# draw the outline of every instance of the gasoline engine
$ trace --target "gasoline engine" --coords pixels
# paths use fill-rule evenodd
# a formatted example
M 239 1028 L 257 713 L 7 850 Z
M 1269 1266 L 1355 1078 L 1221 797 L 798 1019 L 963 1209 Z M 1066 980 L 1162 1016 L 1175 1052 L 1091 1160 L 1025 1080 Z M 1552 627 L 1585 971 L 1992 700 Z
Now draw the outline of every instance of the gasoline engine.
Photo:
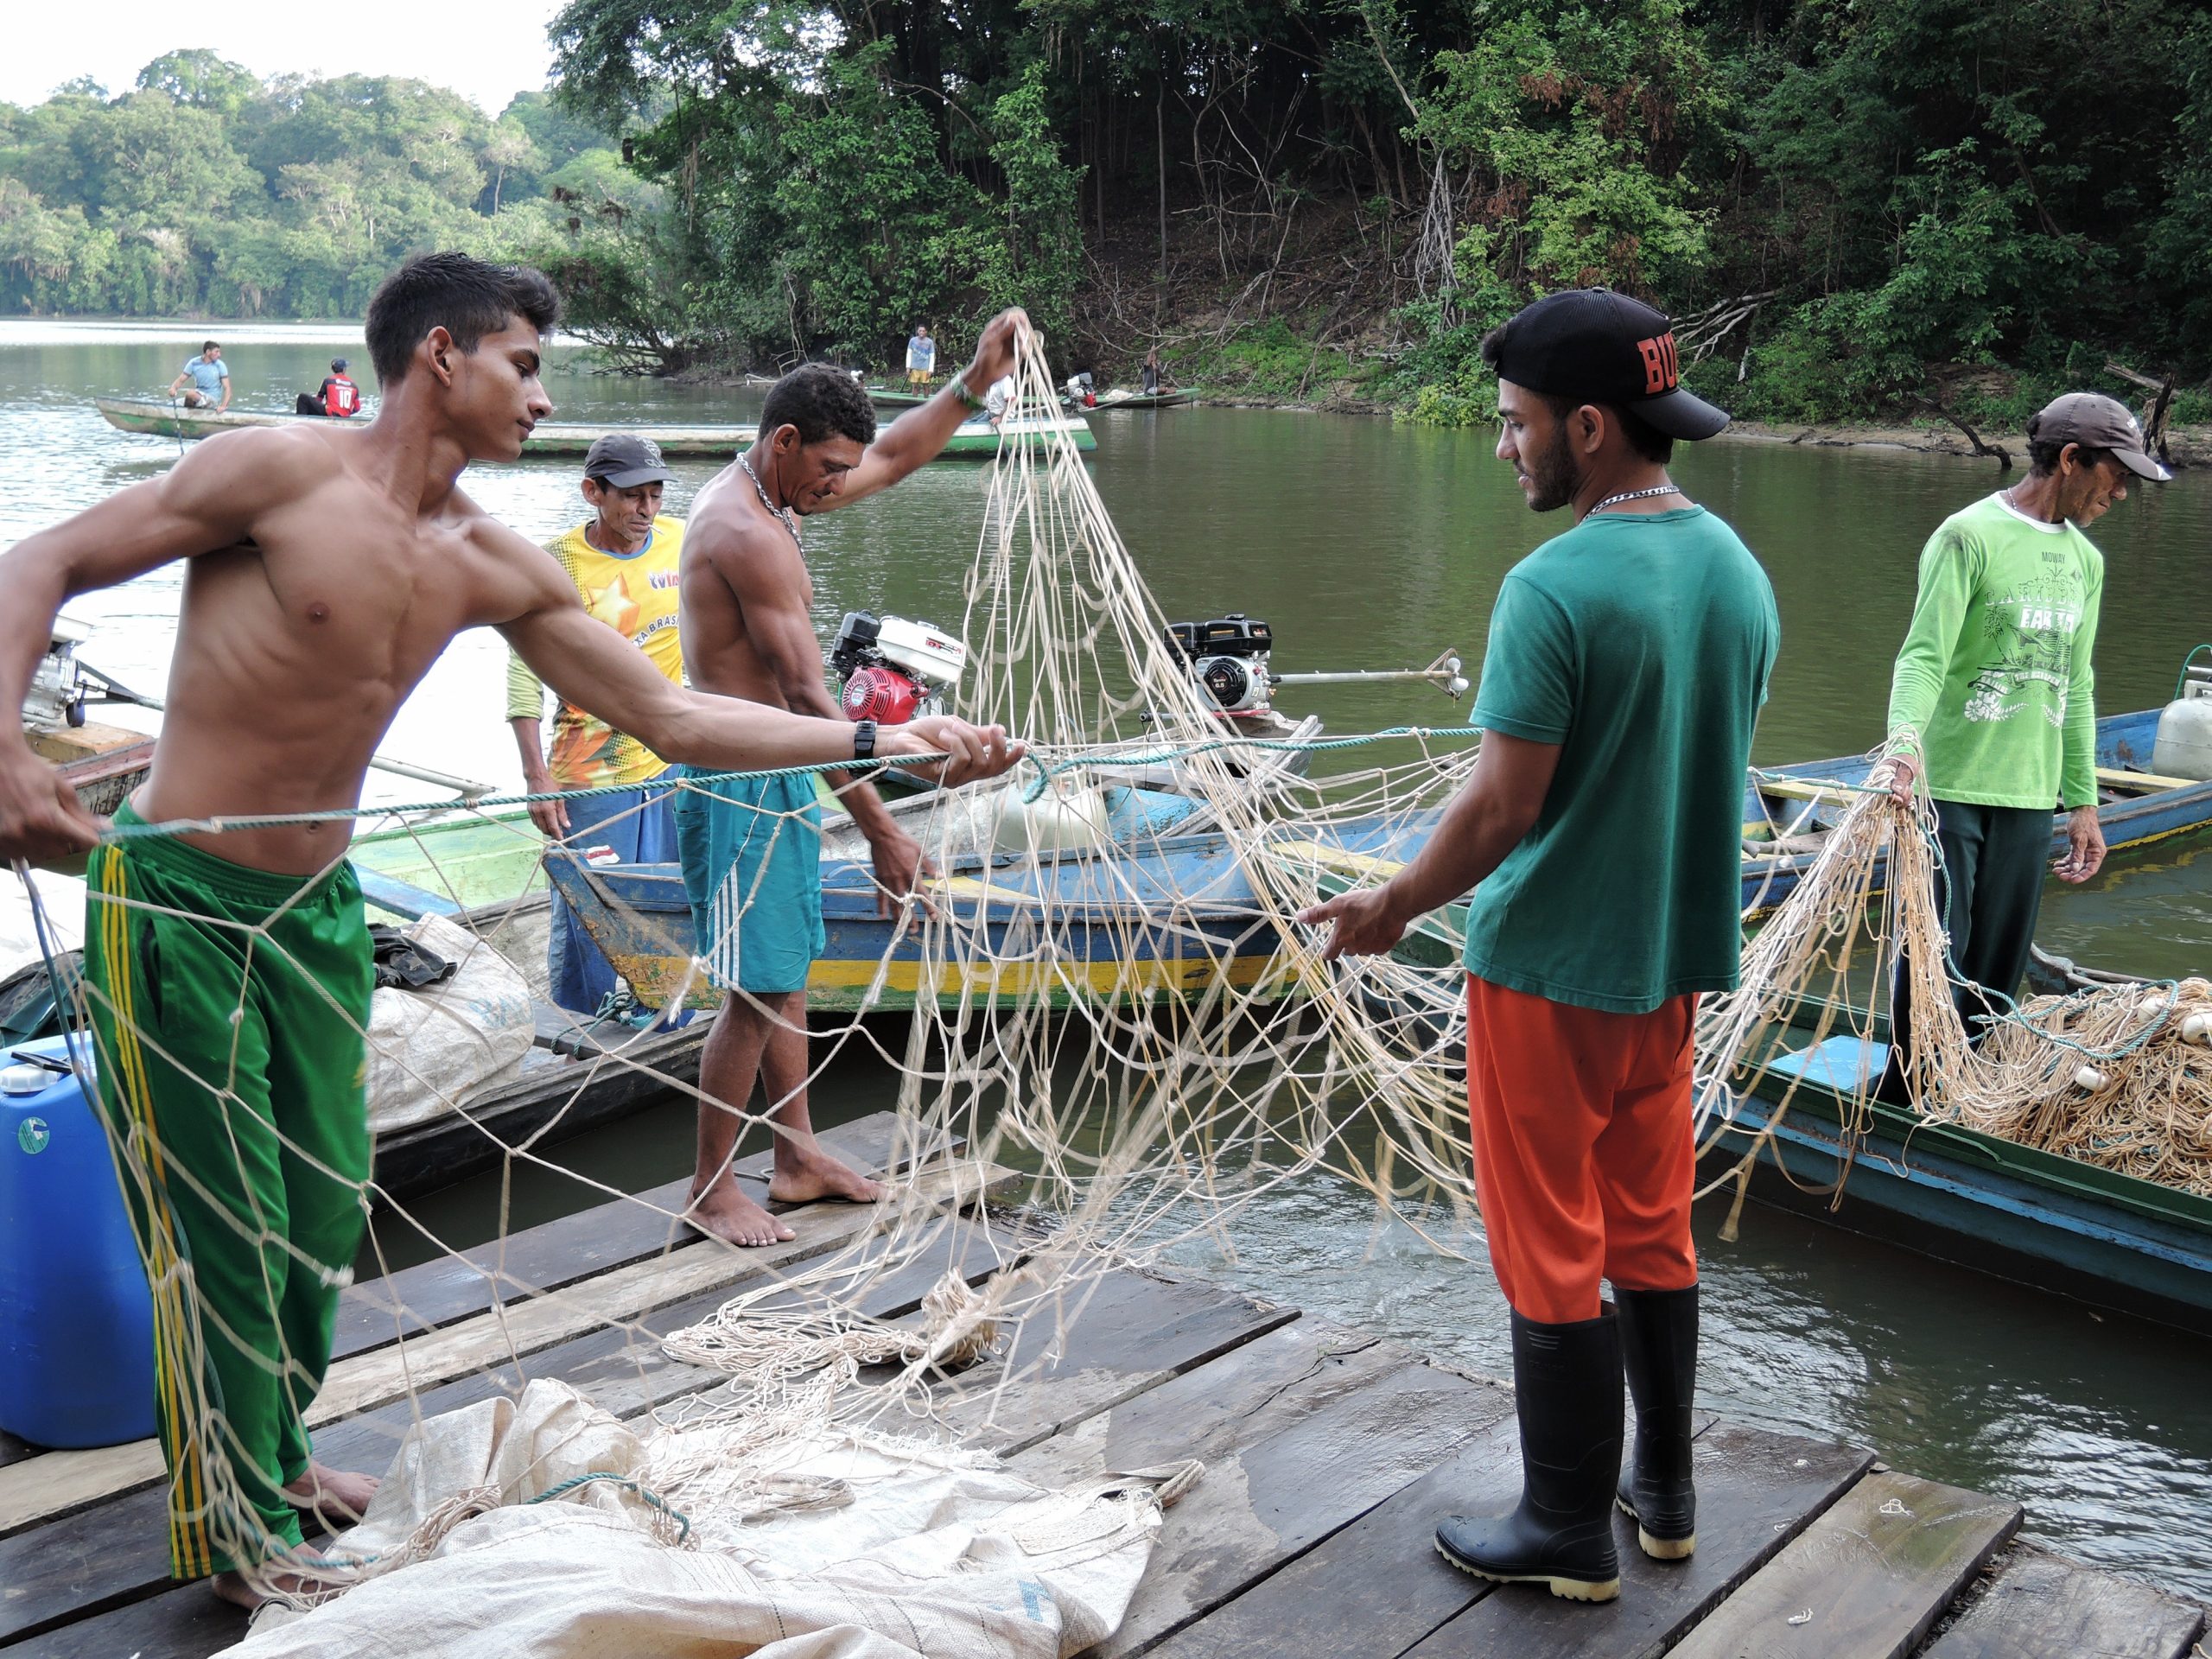
M 1269 624 L 1233 612 L 1224 618 L 1201 622 L 1171 623 L 1165 631 L 1169 645 L 1185 660 L 1194 678 L 1224 715 L 1253 716 L 1268 712 L 1274 680 L 1268 667 L 1273 640 Z
M 927 623 L 858 611 L 846 613 L 833 644 L 829 663 L 843 680 L 841 701 L 845 715 L 852 721 L 874 720 L 883 725 L 903 724 L 920 715 L 944 713 L 942 693 L 958 680 L 968 656 L 966 646 Z

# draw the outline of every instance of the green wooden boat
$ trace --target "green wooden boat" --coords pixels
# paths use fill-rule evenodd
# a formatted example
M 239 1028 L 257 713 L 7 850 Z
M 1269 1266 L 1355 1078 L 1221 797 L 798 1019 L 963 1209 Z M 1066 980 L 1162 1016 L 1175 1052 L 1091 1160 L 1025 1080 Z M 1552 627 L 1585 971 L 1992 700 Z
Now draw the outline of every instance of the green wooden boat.
M 616 432 L 652 440 L 666 455 L 728 460 L 753 441 L 757 429 L 752 425 L 658 425 L 594 424 L 540 423 L 524 445 L 526 456 L 582 456 L 597 439 Z M 276 411 L 192 410 L 156 399 L 97 398 L 94 403 L 109 423 L 121 430 L 174 440 L 202 438 L 219 432 L 245 428 L 328 423 L 321 417 Z M 979 418 L 957 429 L 938 459 L 989 459 L 997 454 L 1002 436 L 1064 432 L 1083 452 L 1096 449 L 1096 439 L 1086 423 L 1072 416 L 1009 420 L 995 429 Z
M 930 401 L 934 395 L 934 391 L 920 391 L 887 385 L 870 385 L 865 388 L 872 404 L 880 407 L 903 408 L 918 406 Z
M 2212 1334 L 2212 1199 L 1923 1116 L 1912 1108 L 1872 1101 L 1857 1133 L 1847 1134 L 1859 1079 L 1879 1074 L 1887 1046 L 1846 1034 L 1815 1042 L 1811 1030 L 1783 1033 L 1767 1052 L 1764 1074 L 1717 1104 L 1723 1120 L 1711 1133 L 1700 1175 L 1708 1179 L 1738 1158 L 1770 1125 L 1751 1189 L 1753 1195 L 1841 1227 L 2103 1307 Z

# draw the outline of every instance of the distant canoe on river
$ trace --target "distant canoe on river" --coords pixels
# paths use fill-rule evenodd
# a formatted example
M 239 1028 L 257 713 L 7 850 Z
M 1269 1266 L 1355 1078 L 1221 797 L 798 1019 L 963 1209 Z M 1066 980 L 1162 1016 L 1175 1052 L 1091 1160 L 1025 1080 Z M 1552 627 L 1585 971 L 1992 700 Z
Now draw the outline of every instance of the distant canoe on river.
M 656 442 L 664 454 L 728 460 L 753 441 L 757 429 L 752 425 L 645 425 L 541 423 L 524 442 L 524 453 L 532 456 L 582 456 L 596 439 L 616 431 Z M 154 399 L 95 398 L 96 406 L 110 424 L 124 431 L 166 438 L 197 439 L 232 429 L 327 423 L 324 417 L 274 411 L 194 410 Z M 1078 417 L 1064 416 L 1052 420 L 1028 418 L 1006 421 L 997 430 L 979 418 L 957 428 L 939 458 L 988 458 L 996 453 L 1001 435 L 1065 432 L 1079 450 L 1095 450 L 1097 440 L 1087 424 Z

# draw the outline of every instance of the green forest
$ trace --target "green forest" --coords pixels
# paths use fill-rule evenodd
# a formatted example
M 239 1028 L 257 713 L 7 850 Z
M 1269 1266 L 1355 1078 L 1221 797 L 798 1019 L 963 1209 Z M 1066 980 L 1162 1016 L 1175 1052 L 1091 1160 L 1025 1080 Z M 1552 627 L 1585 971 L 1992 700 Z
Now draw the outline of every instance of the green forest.
M 401 79 L 259 80 L 202 51 L 169 54 L 119 96 L 79 85 L 31 109 L 0 108 L 0 309 L 49 313 L 353 315 L 382 272 L 411 250 L 451 245 L 544 264 L 610 366 L 651 372 L 776 366 L 817 356 L 887 366 L 917 319 L 963 346 L 995 307 L 1027 304 L 1064 365 L 1120 376 L 1155 342 L 1180 380 L 1280 398 L 1357 397 L 1437 422 L 1486 419 L 1491 404 L 1473 349 L 1483 331 L 1536 293 L 1601 282 L 1649 297 L 1676 315 L 1692 381 L 1740 413 L 1780 420 L 2010 418 L 2063 382 L 2124 391 L 2175 375 L 2183 410 L 2201 410 L 2211 360 L 2212 20 L 2178 0 L 1618 0 L 1565 4 L 1497 0 L 571 0 L 554 21 L 555 85 L 490 118 L 452 94 Z

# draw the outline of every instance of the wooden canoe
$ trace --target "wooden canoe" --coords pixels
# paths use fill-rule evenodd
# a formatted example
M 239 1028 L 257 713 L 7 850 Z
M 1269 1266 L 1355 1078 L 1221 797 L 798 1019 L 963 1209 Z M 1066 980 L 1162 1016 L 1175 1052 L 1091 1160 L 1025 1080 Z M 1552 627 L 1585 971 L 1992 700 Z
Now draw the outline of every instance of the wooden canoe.
M 1886 1058 L 1886 1045 L 1838 1035 L 1815 1044 L 1810 1030 L 1787 1033 L 1771 1052 L 1764 1074 L 1728 1097 L 1726 1125 L 1713 1130 L 1701 1173 L 1707 1179 L 1734 1162 L 1771 1122 L 1775 1127 L 1753 1179 L 1752 1195 L 1839 1226 L 2094 1305 L 2212 1333 L 2212 1200 L 2039 1150 L 1878 1101 L 1867 1107 L 1863 1133 L 1846 1135 L 1856 1080 L 1878 1075 Z
M 1764 918 L 1780 906 L 1818 856 L 1816 846 L 1762 855 L 1759 843 L 1787 834 L 1789 848 L 1839 822 L 1876 763 L 1862 754 L 1752 772 L 1745 792 L 1745 912 L 1748 919 Z M 2160 711 L 2152 709 L 2104 716 L 2097 721 L 2096 760 L 2100 795 L 2099 818 L 2110 853 L 2133 849 L 2212 825 L 2212 781 L 2161 777 L 2148 771 Z M 2065 815 L 2054 815 L 2052 857 L 2067 847 Z
M 1201 394 L 1196 390 L 1172 389 L 1150 393 L 1123 388 L 1116 388 L 1097 394 L 1096 404 L 1082 412 L 1094 413 L 1116 410 L 1131 410 L 1166 409 L 1195 404 Z M 1063 403 L 1073 408 L 1072 401 L 1063 397 Z
M 752 442 L 757 429 L 752 425 L 649 425 L 547 423 L 541 423 L 524 444 L 526 456 L 582 456 L 599 438 L 614 433 L 649 438 L 667 455 L 728 460 Z M 329 424 L 321 417 L 273 411 L 192 410 L 156 400 L 98 398 L 95 404 L 110 424 L 122 430 L 169 439 L 199 439 L 223 431 L 245 428 Z M 977 418 L 957 429 L 938 459 L 988 459 L 996 454 L 1002 435 L 1065 433 L 1080 451 L 1096 449 L 1096 437 L 1080 418 L 1065 416 L 1052 419 L 1010 420 L 996 429 Z

